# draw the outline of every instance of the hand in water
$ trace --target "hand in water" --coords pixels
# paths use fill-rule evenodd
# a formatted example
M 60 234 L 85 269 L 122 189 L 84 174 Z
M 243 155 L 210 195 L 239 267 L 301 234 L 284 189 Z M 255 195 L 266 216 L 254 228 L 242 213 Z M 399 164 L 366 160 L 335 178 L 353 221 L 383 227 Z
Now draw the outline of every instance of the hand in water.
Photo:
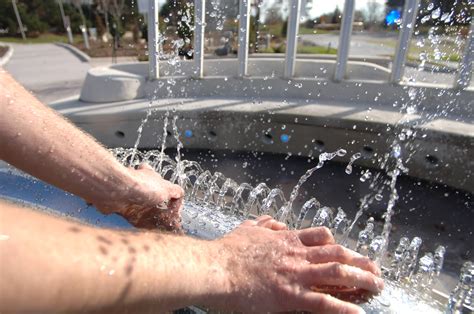
M 274 312 L 299 310 L 326 313 L 361 313 L 362 309 L 355 305 L 336 298 L 330 295 L 341 295 L 343 299 L 353 301 L 360 296 L 379 293 L 383 288 L 383 284 L 378 267 L 368 258 L 336 244 L 332 235 L 328 229 L 323 227 L 288 232 L 284 226 L 267 216 L 245 222 L 232 233 L 218 241 L 223 245 L 219 253 L 228 255 L 226 268 L 229 273 L 229 297 L 225 299 L 223 307 L 244 312 Z
M 158 228 L 173 231 L 181 229 L 180 220 L 180 212 L 184 195 L 183 188 L 164 179 L 147 164 L 141 164 L 138 169 L 129 168 L 130 176 L 133 181 L 130 187 L 120 195 L 115 197 L 115 201 L 110 202 L 110 200 L 94 204 L 100 211 L 107 214 L 112 213 L 116 213 L 122 216 L 130 222 L 133 226 L 140 228 L 153 229 Z

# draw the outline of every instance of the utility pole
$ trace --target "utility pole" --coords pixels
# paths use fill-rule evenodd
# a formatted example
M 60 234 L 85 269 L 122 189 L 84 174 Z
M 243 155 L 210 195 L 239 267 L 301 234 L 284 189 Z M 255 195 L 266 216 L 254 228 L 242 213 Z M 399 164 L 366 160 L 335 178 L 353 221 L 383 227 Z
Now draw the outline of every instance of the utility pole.
M 12 3 L 13 7 L 17 20 L 20 30 L 23 40 L 26 40 L 26 36 L 24 30 L 24 29 L 19 12 L 17 7 L 16 0 L 12 0 Z
M 68 40 L 69 44 L 73 44 L 73 39 L 72 32 L 71 30 L 69 17 L 66 17 L 64 11 L 62 0 L 57 0 L 58 4 L 60 8 L 61 15 L 63 22 L 64 28 L 65 28 L 67 32 Z
M 88 41 L 87 25 L 85 17 L 82 9 L 82 5 L 80 1 L 75 1 L 74 3 L 80 14 L 82 21 L 82 25 L 80 28 L 83 35 L 85 48 L 88 50 L 90 49 L 89 40 Z

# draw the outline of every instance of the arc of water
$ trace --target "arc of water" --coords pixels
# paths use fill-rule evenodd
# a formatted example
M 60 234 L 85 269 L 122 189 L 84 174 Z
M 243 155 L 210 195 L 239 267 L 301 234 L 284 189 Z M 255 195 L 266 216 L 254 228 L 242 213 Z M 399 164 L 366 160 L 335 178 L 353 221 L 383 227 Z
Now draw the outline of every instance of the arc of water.
M 387 276 L 390 278 L 394 280 L 398 280 L 400 275 L 401 267 L 404 259 L 407 253 L 410 242 L 408 238 L 406 237 L 402 237 L 399 241 L 399 243 L 395 250 Z
M 250 184 L 246 183 L 242 183 L 238 188 L 236 192 L 232 201 L 231 212 L 232 213 L 234 214 L 243 213 L 245 207 L 249 197 L 248 195 L 247 200 L 245 200 L 243 194 L 247 191 L 250 196 L 250 192 L 254 189 L 253 188 Z
M 368 257 L 373 260 L 377 260 L 378 256 L 379 257 L 384 245 L 384 239 L 382 235 L 377 235 L 379 236 L 375 236 L 371 242 L 368 248 Z
M 306 171 L 306 173 L 302 176 L 300 178 L 298 182 L 293 189 L 290 195 L 289 201 L 283 206 L 281 208 L 277 214 L 277 219 L 282 222 L 285 222 L 294 220 L 293 218 L 289 219 L 289 215 L 291 217 L 295 216 L 294 215 L 292 207 L 294 202 L 299 194 L 299 191 L 301 187 L 311 176 L 315 171 L 323 167 L 325 162 L 331 160 L 337 156 L 341 157 L 345 155 L 347 151 L 343 149 L 338 149 L 337 151 L 329 153 L 325 152 L 319 155 L 319 160 L 318 164 L 314 167 Z
M 206 203 L 212 203 L 214 199 L 213 198 L 215 193 L 218 193 L 221 188 L 221 187 L 218 183 L 219 180 L 223 182 L 225 182 L 226 178 L 223 174 L 219 172 L 215 172 L 211 178 L 208 185 L 207 189 L 203 198 L 203 202 Z M 215 202 L 213 204 L 217 205 Z
M 347 165 L 345 170 L 346 174 L 351 174 L 352 172 L 353 167 L 353 163 L 357 160 L 362 156 L 360 152 L 356 152 L 358 153 L 353 154 L 350 159 L 349 163 Z
M 228 177 L 222 186 L 219 192 L 217 201 L 216 203 L 219 208 L 225 211 L 226 209 L 226 196 L 229 191 L 233 194 L 232 197 L 235 196 L 236 190 L 237 188 L 238 190 L 238 184 L 233 180 L 229 178 Z
M 405 278 L 409 279 L 411 278 L 416 267 L 417 261 L 417 259 L 422 242 L 421 238 L 415 236 L 412 240 L 402 263 L 400 275 L 400 278 Z
M 171 165 L 167 165 L 161 169 L 161 175 L 164 179 L 165 178 L 169 177 L 171 183 L 175 183 L 174 178 L 175 178 L 174 173 L 175 175 L 176 168 L 174 165 L 170 164 Z
M 420 288 L 428 288 L 431 284 L 433 277 L 435 269 L 435 265 L 434 258 L 432 253 L 427 253 L 421 257 L 418 263 L 418 270 L 415 276 L 415 285 Z
M 286 200 L 284 194 L 282 190 L 277 188 L 273 188 L 270 192 L 266 198 L 264 199 L 263 204 L 259 211 L 258 210 L 258 215 L 269 215 L 273 217 L 274 217 L 278 209 L 279 208 L 277 204 L 277 203 L 279 199 L 281 204 L 285 204 Z M 272 207 L 274 209 L 275 213 L 272 214 L 271 211 Z
M 322 226 L 326 227 L 330 229 L 333 227 L 333 211 L 330 207 L 324 206 L 317 211 L 313 219 L 311 226 L 313 227 Z
M 338 210 L 336 217 L 334 219 L 332 231 L 333 234 L 337 243 L 339 243 L 347 228 L 350 223 L 350 219 L 347 219 L 347 215 L 341 207 L 339 207 Z
M 177 143 L 175 161 L 176 159 L 176 169 L 175 173 L 176 179 L 175 177 L 174 182 L 177 181 L 180 186 L 183 186 L 184 177 L 184 172 L 183 165 L 181 161 L 181 150 L 183 147 L 183 145 L 180 139 L 179 131 L 177 125 L 178 115 L 174 116 L 172 122 L 172 126 L 174 137 Z
M 183 170 L 187 172 L 193 170 L 197 172 L 198 173 L 202 173 L 203 171 L 203 170 L 199 163 L 194 161 L 184 160 L 182 160 Z
M 469 261 L 464 263 L 461 272 L 458 284 L 456 286 L 451 293 L 447 306 L 446 311 L 447 314 L 453 314 L 464 313 L 464 305 L 473 306 L 474 280 L 474 264 Z
M 161 172 L 164 156 L 166 156 L 164 152 L 166 148 L 166 141 L 168 132 L 167 130 L 169 119 L 169 111 L 166 111 L 165 115 L 164 116 L 164 123 L 162 136 L 162 140 L 160 153 L 160 157 L 157 169 L 158 169 L 159 172 Z
M 306 202 L 305 202 L 300 211 L 299 215 L 295 224 L 295 228 L 297 229 L 301 229 L 303 223 L 309 211 L 314 206 L 317 212 L 321 206 L 320 202 L 315 198 L 311 198 L 311 199 Z
M 134 145 L 131 157 L 130 165 L 134 166 L 140 162 L 136 163 L 135 162 L 135 155 L 136 155 L 138 151 L 138 147 L 141 140 L 143 129 L 145 125 L 148 121 L 150 116 L 151 116 L 152 111 L 151 107 L 154 100 L 154 96 L 150 101 L 148 105 L 149 109 L 147 109 L 145 117 L 142 121 L 140 125 L 137 130 L 137 138 Z
M 360 232 L 359 233 L 357 242 L 355 250 L 361 254 L 366 255 L 367 255 L 367 249 L 369 244 L 370 244 L 374 237 L 374 218 L 370 217 L 367 222 L 365 229 L 364 229 Z
M 444 258 L 446 250 L 444 246 L 441 245 L 437 247 L 434 254 L 435 268 L 435 276 L 437 277 L 439 276 L 444 263 Z
M 256 202 L 258 202 L 258 197 L 260 196 L 263 200 L 269 194 L 270 190 L 270 189 L 265 183 L 261 183 L 251 191 L 249 195 L 248 200 L 243 210 L 243 216 L 247 219 L 252 211 L 252 209 Z
M 198 176 L 200 177 L 197 178 L 190 196 L 190 200 L 192 201 L 196 201 L 197 199 L 197 195 L 198 191 L 204 188 L 205 191 L 205 186 L 207 183 L 208 178 L 212 177 L 211 176 L 211 174 L 209 170 L 207 170 L 205 171 Z

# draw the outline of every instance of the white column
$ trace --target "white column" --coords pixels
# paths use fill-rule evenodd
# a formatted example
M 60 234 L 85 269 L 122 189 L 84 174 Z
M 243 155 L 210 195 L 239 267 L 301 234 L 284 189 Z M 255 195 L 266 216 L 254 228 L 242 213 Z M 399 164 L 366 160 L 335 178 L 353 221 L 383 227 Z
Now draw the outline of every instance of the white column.
M 239 9 L 239 33 L 238 62 L 238 76 L 242 77 L 247 75 L 248 53 L 249 47 L 249 43 L 250 5 L 250 0 L 240 0 Z
M 462 58 L 461 62 L 460 62 L 458 71 L 456 77 L 455 83 L 455 87 L 462 89 L 467 88 L 470 84 L 472 73 L 472 64 L 474 57 L 474 39 L 473 41 L 474 33 L 474 23 L 471 22 L 470 32 L 467 38 L 466 44 Z
M 148 17 L 148 41 L 149 63 L 149 80 L 154 80 L 159 78 L 159 59 L 158 52 L 159 54 L 158 39 L 159 30 L 158 27 L 158 9 L 159 7 L 158 0 L 149 0 Z
M 406 0 L 401 23 L 400 28 L 399 37 L 397 45 L 395 52 L 395 56 L 392 67 L 392 71 L 390 77 L 390 82 L 397 83 L 401 81 L 404 73 L 404 69 L 406 60 L 408 53 L 411 38 L 413 30 L 415 26 L 416 18 L 419 7 L 420 0 Z
M 195 0 L 194 35 L 194 54 L 193 56 L 195 64 L 196 70 L 196 77 L 203 78 L 204 62 L 204 44 L 205 22 L 205 0 Z
M 349 54 L 350 44 L 353 26 L 354 15 L 355 7 L 355 0 L 346 0 L 344 6 L 344 10 L 341 25 L 336 65 L 334 75 L 334 81 L 342 81 L 346 75 L 348 58 Z
M 297 39 L 299 24 L 301 4 L 301 0 L 290 0 L 290 10 L 288 19 L 287 30 L 287 41 L 285 57 L 284 78 L 291 78 L 294 74 L 296 58 L 297 46 L 298 42 Z

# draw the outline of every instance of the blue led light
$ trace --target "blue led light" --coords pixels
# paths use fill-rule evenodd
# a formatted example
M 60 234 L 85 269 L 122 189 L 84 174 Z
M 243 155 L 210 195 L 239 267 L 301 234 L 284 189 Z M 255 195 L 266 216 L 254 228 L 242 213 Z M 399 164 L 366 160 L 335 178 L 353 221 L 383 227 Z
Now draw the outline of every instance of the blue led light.
M 387 25 L 391 25 L 395 24 L 400 20 L 401 16 L 400 12 L 397 10 L 391 10 L 387 15 L 385 19 L 385 21 Z
M 281 142 L 286 143 L 288 142 L 290 138 L 289 135 L 285 134 L 282 134 L 280 137 Z
M 192 130 L 185 130 L 184 134 L 185 136 L 185 137 L 189 138 L 193 136 L 193 134 Z

